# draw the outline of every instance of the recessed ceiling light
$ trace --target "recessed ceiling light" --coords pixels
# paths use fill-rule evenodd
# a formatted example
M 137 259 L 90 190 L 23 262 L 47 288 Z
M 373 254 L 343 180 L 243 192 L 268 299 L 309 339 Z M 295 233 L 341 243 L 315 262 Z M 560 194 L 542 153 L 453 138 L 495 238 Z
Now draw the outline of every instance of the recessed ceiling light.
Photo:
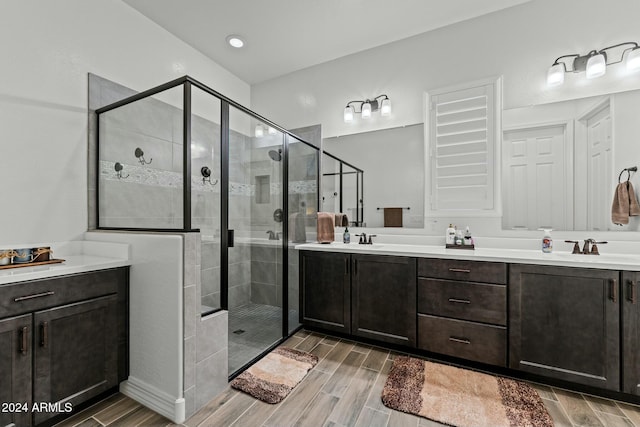
M 241 48 L 243 47 L 245 43 L 241 37 L 237 35 L 231 35 L 227 36 L 226 40 L 232 47 L 237 48 Z

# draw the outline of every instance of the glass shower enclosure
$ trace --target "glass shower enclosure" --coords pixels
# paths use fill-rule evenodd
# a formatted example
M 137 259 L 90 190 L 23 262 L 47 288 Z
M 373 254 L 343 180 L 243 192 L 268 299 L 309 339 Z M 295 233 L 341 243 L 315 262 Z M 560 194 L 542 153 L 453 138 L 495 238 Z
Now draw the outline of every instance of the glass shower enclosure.
M 186 76 L 96 110 L 98 143 L 96 211 L 98 228 L 110 230 L 141 230 L 154 232 L 201 233 L 201 312 L 204 316 L 223 309 L 229 311 L 229 375 L 233 376 L 300 327 L 298 311 L 299 306 L 297 256 L 293 246 L 297 243 L 313 241 L 318 207 L 319 150 L 272 122 L 256 114 L 190 77 Z

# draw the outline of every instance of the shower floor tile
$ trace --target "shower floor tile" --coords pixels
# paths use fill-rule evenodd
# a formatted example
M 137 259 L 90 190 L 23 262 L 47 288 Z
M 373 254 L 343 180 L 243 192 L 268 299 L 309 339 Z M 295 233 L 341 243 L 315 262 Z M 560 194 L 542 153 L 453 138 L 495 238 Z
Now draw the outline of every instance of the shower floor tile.
M 282 338 L 282 307 L 250 303 L 249 304 L 229 310 L 229 339 L 228 356 L 229 374 L 233 373 L 259 355 L 269 347 Z M 298 315 L 296 310 L 290 310 L 289 317 L 290 325 L 298 325 Z

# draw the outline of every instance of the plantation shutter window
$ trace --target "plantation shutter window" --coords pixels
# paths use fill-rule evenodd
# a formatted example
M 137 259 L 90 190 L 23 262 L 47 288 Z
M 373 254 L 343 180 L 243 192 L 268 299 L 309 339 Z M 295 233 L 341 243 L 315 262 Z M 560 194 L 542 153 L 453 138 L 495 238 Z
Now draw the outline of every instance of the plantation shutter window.
M 443 211 L 494 210 L 495 172 L 494 164 L 496 145 L 496 82 L 444 92 L 432 93 L 429 102 L 429 135 L 431 174 L 431 211 Z

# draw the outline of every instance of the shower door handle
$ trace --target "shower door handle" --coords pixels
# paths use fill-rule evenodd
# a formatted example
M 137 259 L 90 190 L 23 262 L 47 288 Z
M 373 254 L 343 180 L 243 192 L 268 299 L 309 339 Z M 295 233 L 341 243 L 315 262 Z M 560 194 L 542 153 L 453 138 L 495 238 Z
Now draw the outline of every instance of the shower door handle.
M 234 231 L 233 229 L 229 229 L 228 231 L 227 246 L 230 247 L 234 247 Z

